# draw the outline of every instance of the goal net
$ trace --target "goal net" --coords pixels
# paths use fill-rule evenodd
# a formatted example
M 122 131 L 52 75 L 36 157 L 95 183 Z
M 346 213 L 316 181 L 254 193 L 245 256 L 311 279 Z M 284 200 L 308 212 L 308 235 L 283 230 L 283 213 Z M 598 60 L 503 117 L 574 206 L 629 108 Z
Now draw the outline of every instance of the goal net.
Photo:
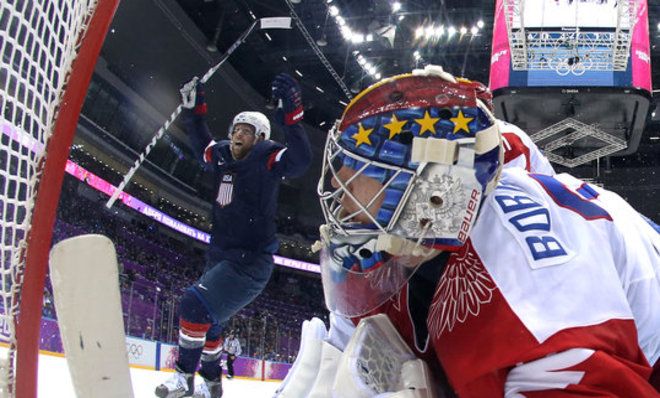
M 66 160 L 76 127 L 77 120 L 98 53 L 119 0 L 1 0 L 0 5 L 0 210 L 2 217 L 0 232 L 0 339 L 9 347 L 0 362 L 0 397 L 36 398 L 39 333 L 45 276 L 55 214 Z

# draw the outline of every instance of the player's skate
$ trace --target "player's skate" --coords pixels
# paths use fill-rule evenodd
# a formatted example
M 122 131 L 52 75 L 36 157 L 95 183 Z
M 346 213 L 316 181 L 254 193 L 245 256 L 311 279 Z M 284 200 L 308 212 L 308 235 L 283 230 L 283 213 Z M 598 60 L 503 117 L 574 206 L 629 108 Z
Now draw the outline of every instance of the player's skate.
M 203 377 L 204 382 L 196 386 L 194 396 L 194 398 L 218 398 L 222 397 L 223 392 L 222 388 L 221 377 L 220 375 L 217 379 L 213 380 L 209 380 Z
M 162 384 L 157 387 L 155 391 L 155 395 L 160 398 L 170 398 L 189 397 L 193 396 L 194 390 L 194 374 L 179 372 L 177 368 L 177 372 L 172 377 Z

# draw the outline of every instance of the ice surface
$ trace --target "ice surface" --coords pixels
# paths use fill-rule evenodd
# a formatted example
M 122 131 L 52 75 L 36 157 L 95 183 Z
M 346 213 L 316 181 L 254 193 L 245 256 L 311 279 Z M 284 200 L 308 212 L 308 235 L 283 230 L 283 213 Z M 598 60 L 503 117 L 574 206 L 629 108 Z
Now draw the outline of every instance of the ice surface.
M 38 398 L 76 398 L 65 358 L 49 355 L 41 354 L 39 360 Z M 235 378 L 230 380 L 223 379 L 224 398 L 249 398 L 272 397 L 279 384 L 279 381 L 261 381 Z M 155 387 L 171 376 L 171 372 L 161 372 L 143 369 L 131 368 L 131 374 L 135 398 L 153 398 Z M 196 383 L 201 382 L 201 378 L 197 377 Z

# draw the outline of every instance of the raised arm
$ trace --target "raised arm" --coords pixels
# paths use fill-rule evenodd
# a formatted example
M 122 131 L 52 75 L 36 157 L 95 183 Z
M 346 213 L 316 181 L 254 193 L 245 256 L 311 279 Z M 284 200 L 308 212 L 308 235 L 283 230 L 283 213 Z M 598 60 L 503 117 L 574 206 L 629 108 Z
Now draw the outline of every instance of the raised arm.
M 272 85 L 273 96 L 281 102 L 281 106 L 277 109 L 275 117 L 285 133 L 286 147 L 277 150 L 270 154 L 268 161 L 268 168 L 286 177 L 296 177 L 305 173 L 311 163 L 312 154 L 310 144 L 306 133 L 300 122 L 303 118 L 303 107 L 300 87 L 297 81 L 287 74 L 282 73 L 276 76 Z
M 206 120 L 207 108 L 205 97 L 204 85 L 195 77 L 180 89 L 183 110 L 181 114 L 181 119 L 187 134 L 189 136 L 195 152 L 199 156 L 198 160 L 207 162 L 211 160 L 205 157 L 205 151 L 213 139 Z

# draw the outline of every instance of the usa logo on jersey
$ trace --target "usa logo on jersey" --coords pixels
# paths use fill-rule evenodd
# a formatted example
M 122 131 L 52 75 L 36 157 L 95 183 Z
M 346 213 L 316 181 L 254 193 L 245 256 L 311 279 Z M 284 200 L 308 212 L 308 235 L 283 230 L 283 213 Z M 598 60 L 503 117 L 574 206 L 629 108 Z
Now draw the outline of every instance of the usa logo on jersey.
M 228 205 L 232 202 L 233 194 L 233 186 L 234 176 L 231 174 L 224 174 L 221 178 L 221 182 L 218 191 L 216 201 L 222 208 Z

